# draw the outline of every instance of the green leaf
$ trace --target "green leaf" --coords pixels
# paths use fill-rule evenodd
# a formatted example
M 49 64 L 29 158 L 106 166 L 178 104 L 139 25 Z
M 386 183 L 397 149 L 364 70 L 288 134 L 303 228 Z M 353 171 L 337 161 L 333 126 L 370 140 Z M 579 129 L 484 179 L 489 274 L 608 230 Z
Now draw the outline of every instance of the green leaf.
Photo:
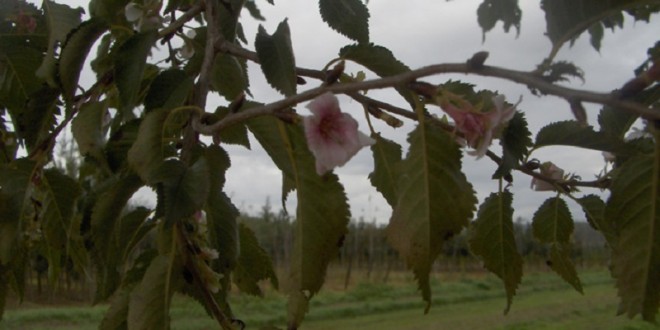
M 594 131 L 592 126 L 583 127 L 577 121 L 562 121 L 549 124 L 541 129 L 537 134 L 534 148 L 538 148 L 546 146 L 559 145 L 571 146 L 585 148 L 595 150 L 611 152 L 617 154 L 625 154 L 629 151 L 623 141 L 610 135 Z
M 239 233 L 237 221 L 239 212 L 222 190 L 225 183 L 225 175 L 227 170 L 230 166 L 230 160 L 225 150 L 218 146 L 211 146 L 205 149 L 204 156 L 209 168 L 213 169 L 209 174 L 208 178 L 209 186 L 209 194 L 204 208 L 207 220 L 209 233 L 209 239 L 211 246 L 219 252 L 219 257 L 212 262 L 212 266 L 215 271 L 223 275 L 221 283 L 225 292 L 228 292 L 230 288 L 230 273 L 235 268 L 240 248 L 239 245 Z
M 347 231 L 347 226 L 350 216 L 349 208 L 343 187 L 335 174 L 329 173 L 321 177 L 317 175 L 315 168 L 315 160 L 307 146 L 303 130 L 300 126 L 288 125 L 274 118 L 264 117 L 248 121 L 248 127 L 296 191 L 297 197 L 297 206 L 294 245 L 291 262 L 289 302 L 289 326 L 295 328 L 300 324 L 307 310 L 309 301 L 319 290 L 323 284 L 327 265 L 337 254 Z
M 37 76 L 47 81 L 50 86 L 54 88 L 58 86 L 56 79 L 56 58 L 55 50 L 58 45 L 63 44 L 66 39 L 68 34 L 81 23 L 81 16 L 83 12 L 82 8 L 73 9 L 67 5 L 55 3 L 49 0 L 43 0 L 43 10 L 48 28 L 48 33 L 49 37 L 48 44 L 48 49 L 44 59 L 40 66 L 36 72 Z
M 591 43 L 597 50 L 602 36 L 594 25 L 598 26 L 610 28 L 614 31 L 615 26 L 622 27 L 624 19 L 622 13 L 624 10 L 634 14 L 635 9 L 642 8 L 650 2 L 643 0 L 543 0 L 540 5 L 545 12 L 546 24 L 546 34 L 552 42 L 555 49 L 557 49 L 567 42 L 574 40 L 584 32 L 588 30 L 591 32 Z M 639 16 L 633 14 L 633 18 L 637 20 L 645 18 L 645 14 L 641 12 Z M 656 7 L 652 12 L 658 12 Z
M 17 249 L 19 249 L 23 232 L 22 225 L 23 220 L 28 218 L 34 211 L 31 199 L 30 184 L 34 174 L 36 163 L 27 159 L 19 159 L 11 163 L 0 165 L 0 204 L 0 266 L 8 264 L 11 260 Z
M 322 19 L 333 29 L 343 35 L 360 43 L 369 43 L 369 24 L 368 26 L 369 14 L 368 9 L 364 3 L 360 0 L 319 0 L 319 6 Z
M 44 85 L 42 89 L 37 91 L 31 96 L 23 110 L 22 114 L 17 119 L 18 124 L 17 132 L 25 141 L 26 148 L 31 151 L 38 146 L 48 138 L 56 123 L 56 116 L 60 114 L 60 110 L 57 106 L 58 103 L 59 91 L 48 87 Z
M 159 108 L 168 109 L 172 109 L 183 105 L 191 93 L 194 83 L 193 79 L 183 71 L 178 69 L 170 69 L 161 72 L 150 85 L 149 89 L 144 102 L 146 112 Z
M 93 18 L 83 23 L 69 34 L 62 48 L 57 67 L 60 84 L 62 88 L 65 101 L 70 105 L 73 101 L 78 85 L 78 83 L 83 66 L 92 47 L 101 35 L 102 35 L 108 30 L 108 26 L 102 20 Z
M 7 296 L 9 292 L 9 284 L 8 286 L 9 280 L 7 274 L 6 276 L 7 271 L 3 268 L 5 267 L 0 267 L 0 322 L 2 322 L 3 317 L 5 309 L 6 301 Z
M 112 297 L 109 308 L 107 310 L 99 326 L 99 330 L 123 330 L 128 328 L 127 319 L 129 304 L 130 290 L 127 288 L 122 288 Z
M 226 54 L 218 54 L 215 58 L 211 75 L 211 84 L 213 89 L 217 91 L 229 101 L 234 100 L 238 95 L 246 90 L 249 85 L 247 71 L 247 67 L 244 61 L 239 61 L 236 57 Z
M 255 1 L 245 1 L 244 4 L 245 9 L 247 9 L 252 17 L 257 20 L 264 21 L 265 21 L 265 19 L 256 5 Z
M 623 140 L 625 134 L 630 128 L 634 122 L 638 119 L 638 116 L 628 111 L 626 111 L 612 107 L 606 106 L 599 112 L 598 120 L 600 127 L 600 132 L 604 133 Z
M 139 92 L 140 92 L 143 75 L 146 67 L 146 61 L 151 49 L 158 37 L 157 31 L 148 31 L 150 32 L 139 33 L 132 36 L 123 43 L 119 48 L 114 58 L 114 76 L 122 107 L 122 111 L 126 110 L 130 111 L 134 106 Z
M 572 216 L 565 201 L 557 196 L 546 200 L 539 208 L 533 216 L 533 220 L 532 227 L 534 235 L 540 242 L 550 244 L 551 248 L 549 266 L 567 282 L 573 286 L 578 292 L 582 293 L 582 288 L 570 256 L 570 239 L 574 229 Z
M 522 14 L 522 12 L 518 5 L 518 0 L 484 0 L 478 8 L 477 13 L 478 22 L 483 31 L 484 39 L 487 32 L 493 29 L 498 21 L 502 21 L 504 31 L 508 33 L 512 25 L 516 28 L 518 35 L 520 32 L 520 25 Z
M 104 145 L 104 133 L 103 124 L 107 111 L 107 105 L 103 102 L 88 102 L 83 104 L 78 113 L 72 122 L 72 134 L 78 145 L 79 152 L 84 156 L 89 154 L 97 159 L 103 159 L 102 149 Z
M 137 138 L 141 120 L 137 119 L 126 122 L 122 125 L 113 133 L 105 144 L 104 153 L 109 166 L 112 172 L 115 173 L 119 172 L 119 169 L 123 167 L 127 167 L 128 161 L 127 163 L 128 152 L 133 145 Z
M 0 45 L 3 46 L 0 52 L 0 104 L 1 104 L 16 113 L 23 109 L 30 95 L 40 89 L 43 81 L 35 75 L 35 68 L 39 66 L 44 55 L 38 50 L 33 48 L 18 46 L 8 47 L 4 45 Z
M 116 237 L 115 226 L 120 217 L 122 212 L 128 201 L 133 195 L 143 184 L 135 174 L 113 178 L 109 184 L 107 190 L 101 193 L 94 205 L 92 212 L 90 223 L 91 239 L 94 243 L 91 250 L 92 261 L 95 263 L 97 274 L 97 288 L 94 302 L 97 303 L 106 299 L 114 292 L 119 285 L 120 281 L 120 276 L 118 272 L 119 267 L 118 263 L 121 257 L 115 247 L 114 240 Z
M 286 96 L 296 95 L 297 81 L 295 70 L 295 60 L 292 48 L 288 23 L 284 19 L 278 26 L 273 35 L 269 35 L 264 28 L 260 25 L 255 42 L 255 47 L 261 68 L 269 84 L 274 88 Z
M 582 286 L 571 257 L 571 245 L 569 244 L 553 243 L 555 244 L 551 244 L 549 265 L 559 275 L 577 291 L 584 295 Z
M 210 186 L 208 180 L 209 172 L 209 168 L 205 159 L 201 158 L 190 167 L 186 167 L 181 161 L 174 159 L 164 161 L 152 174 L 150 182 L 158 185 L 160 198 L 158 202 L 164 209 L 165 214 L 164 219 L 164 224 L 166 228 L 172 225 L 177 221 L 193 215 L 196 211 L 201 210 L 208 195 Z
M 140 125 L 137 137 L 131 148 L 128 151 L 128 162 L 133 170 L 138 173 L 144 182 L 148 182 L 151 174 L 163 161 L 167 155 L 165 149 L 164 143 L 165 137 L 164 130 L 164 126 L 170 112 L 169 110 L 163 109 L 150 112 L 146 114 Z
M 374 158 L 374 170 L 369 175 L 370 182 L 383 196 L 390 206 L 394 207 L 397 201 L 397 193 L 396 186 L 398 179 L 398 174 L 396 170 L 397 164 L 401 162 L 402 154 L 401 146 L 394 142 L 381 137 L 380 134 L 375 133 L 370 136 L 377 142 L 370 147 Z
M 48 249 L 48 253 L 57 252 L 59 258 L 60 254 L 65 254 L 71 257 L 72 255 L 68 253 L 69 247 L 68 240 L 74 230 L 80 230 L 72 227 L 74 212 L 78 197 L 81 195 L 82 190 L 76 180 L 66 175 L 59 170 L 55 169 L 44 170 L 42 180 L 38 188 L 42 192 L 41 227 Z M 49 274 L 54 283 L 57 278 L 57 273 L 52 273 L 49 267 Z M 59 259 L 53 260 L 49 260 L 51 265 L 58 264 L 62 261 Z M 83 260 L 73 260 L 77 264 L 83 263 Z
M 410 149 L 407 156 L 402 162 L 399 168 L 398 197 L 387 231 L 388 240 L 405 260 L 408 267 L 414 271 L 424 300 L 427 302 L 426 311 L 430 308 L 431 296 L 429 281 L 429 272 L 445 241 L 465 228 L 472 217 L 477 200 L 473 189 L 461 170 L 461 160 L 462 156 L 459 146 L 451 135 L 426 122 L 422 122 L 409 134 Z
M 244 123 L 239 123 L 230 126 L 221 130 L 218 135 L 220 142 L 228 144 L 232 144 L 244 146 L 245 148 L 250 149 L 250 140 L 249 140 L 247 127 Z M 225 116 L 229 115 L 229 109 L 226 107 L 218 107 L 214 114 L 218 120 L 224 119 Z
M 523 113 L 521 112 L 516 112 L 512 119 L 509 122 L 500 140 L 500 144 L 503 150 L 502 162 L 494 174 L 492 179 L 499 179 L 511 173 L 511 170 L 516 168 L 525 158 L 529 153 L 528 149 L 532 146 L 531 133 L 528 128 L 527 122 Z
M 512 206 L 513 196 L 509 191 L 497 193 L 492 193 L 479 208 L 476 221 L 472 225 L 472 233 L 469 242 L 472 251 L 483 259 L 485 268 L 497 275 L 503 281 L 507 297 L 507 305 L 505 313 L 509 311 L 514 296 L 523 276 L 523 260 L 516 247 L 515 235 L 513 227 L 513 210 Z
M 174 287 L 171 279 L 173 275 L 181 273 L 181 267 L 176 265 L 172 265 L 166 256 L 159 256 L 153 259 L 142 280 L 130 294 L 127 319 L 128 329 L 144 330 L 155 329 L 169 329 L 170 323 L 169 309 L 172 296 L 174 292 Z
M 608 221 L 605 217 L 605 202 L 599 197 L 595 195 L 587 195 L 577 200 L 584 212 L 587 220 L 595 229 L 601 232 L 605 238 L 610 248 L 616 248 L 618 239 L 615 228 L 615 224 Z
M 410 71 L 410 68 L 398 60 L 388 48 L 371 44 L 358 44 L 343 47 L 339 52 L 339 56 L 345 59 L 353 61 L 367 68 L 376 74 L 381 77 L 386 77 Z M 411 92 L 407 88 L 397 87 L 397 90 L 410 104 L 414 104 Z
M 655 154 L 634 157 L 624 163 L 614 177 L 611 188 L 611 194 L 605 209 L 605 221 L 613 223 L 618 236 L 618 244 L 613 248 L 612 269 L 618 289 L 618 293 L 621 298 L 620 313 L 625 313 L 631 318 L 638 314 L 648 321 L 655 321 L 660 303 L 660 169 L 660 148 L 656 141 Z
M 257 296 L 263 296 L 263 293 L 259 286 L 259 282 L 266 279 L 270 279 L 271 284 L 276 288 L 278 287 L 278 282 L 271 259 L 267 252 L 260 246 L 254 233 L 242 223 L 239 228 L 240 232 L 240 253 L 237 266 L 233 273 L 233 282 L 242 292 Z

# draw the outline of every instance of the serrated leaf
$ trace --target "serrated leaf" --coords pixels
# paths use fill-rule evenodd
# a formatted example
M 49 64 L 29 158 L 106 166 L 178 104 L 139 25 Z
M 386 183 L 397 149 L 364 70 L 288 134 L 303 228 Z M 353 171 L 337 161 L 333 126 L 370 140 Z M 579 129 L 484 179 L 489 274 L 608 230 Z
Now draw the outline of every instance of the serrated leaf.
M 248 121 L 248 127 L 296 191 L 297 197 L 297 206 L 294 245 L 291 262 L 290 287 L 288 308 L 289 312 L 288 322 L 291 327 L 296 328 L 302 320 L 307 310 L 309 301 L 319 290 L 323 284 L 327 265 L 337 254 L 342 243 L 342 238 L 346 234 L 350 213 L 344 190 L 335 174 L 329 173 L 321 177 L 315 171 L 315 160 L 308 148 L 302 127 L 285 124 L 277 119 L 264 117 Z
M 240 253 L 236 269 L 234 270 L 232 278 L 233 282 L 242 292 L 257 296 L 263 296 L 263 293 L 258 283 L 263 280 L 270 279 L 271 284 L 276 288 L 278 287 L 278 282 L 271 259 L 267 252 L 260 246 L 254 233 L 242 223 L 239 228 L 240 238 Z
M 225 150 L 218 146 L 209 146 L 204 152 L 204 156 L 208 165 L 211 170 L 208 177 L 209 187 L 209 194 L 204 208 L 207 220 L 209 233 L 209 239 L 211 246 L 219 252 L 219 257 L 211 263 L 212 268 L 218 273 L 223 275 L 221 280 L 223 300 L 226 305 L 226 294 L 230 289 L 230 277 L 231 271 L 235 269 L 240 248 L 239 245 L 240 240 L 237 219 L 240 213 L 222 190 L 224 186 L 226 172 L 230 165 L 230 160 Z
M 498 21 L 502 21 L 504 31 L 508 33 L 509 30 L 512 26 L 516 28 L 518 35 L 520 32 L 520 25 L 522 14 L 522 12 L 518 5 L 518 0 L 484 0 L 477 9 L 477 16 L 478 22 L 483 31 L 484 39 L 487 32 L 494 28 Z
M 571 256 L 571 244 L 566 244 L 557 243 L 551 244 L 550 255 L 550 267 L 577 291 L 582 294 L 584 294 L 581 282 L 576 271 L 570 256 Z
M 191 93 L 194 83 L 192 78 L 183 71 L 178 69 L 170 69 L 161 72 L 150 85 L 150 86 L 144 101 L 145 111 L 148 112 L 157 108 L 172 109 L 183 105 Z
M 72 134 L 78 145 L 78 150 L 83 156 L 90 155 L 98 159 L 103 158 L 102 149 L 104 145 L 104 137 L 103 124 L 107 109 L 107 105 L 103 102 L 88 102 L 82 105 L 78 113 L 72 122 Z
M 3 45 L 0 54 L 0 103 L 13 112 L 14 116 L 21 112 L 31 94 L 39 90 L 43 81 L 35 75 L 35 69 L 42 62 L 43 54 L 38 50 L 33 48 L 21 46 L 8 47 Z
M 165 256 L 157 256 L 150 264 L 142 280 L 130 294 L 127 319 L 128 329 L 133 330 L 165 329 L 169 329 L 170 322 L 169 311 L 171 298 L 174 292 L 174 287 L 170 279 L 181 272 L 180 266 L 174 265 L 170 265 L 170 260 Z
M 290 32 L 287 20 L 283 20 L 278 26 L 273 35 L 269 35 L 264 28 L 260 25 L 255 42 L 255 47 L 262 71 L 271 86 L 286 96 L 290 96 L 296 94 L 297 86 L 297 80 L 295 70 L 295 60 L 292 48 L 291 41 Z
M 256 5 L 255 1 L 245 1 L 244 4 L 245 9 L 247 9 L 250 14 L 254 19 L 262 21 L 265 21 L 265 19 Z
M 553 44 L 554 48 L 559 48 L 566 42 L 574 40 L 584 32 L 588 30 L 596 24 L 602 24 L 606 27 L 614 29 L 615 25 L 621 27 L 623 21 L 623 17 L 622 13 L 624 10 L 634 14 L 634 9 L 647 6 L 648 1 L 638 0 L 543 0 L 540 7 L 545 11 L 546 25 L 546 34 Z M 591 42 L 594 47 L 599 44 L 603 36 L 599 36 L 597 32 L 591 34 L 592 39 Z M 632 15 L 636 20 L 644 18 L 644 13 L 639 13 L 642 15 Z M 651 9 L 651 12 L 657 12 L 657 9 Z
M 115 254 L 120 257 L 119 261 L 125 263 L 129 261 L 126 258 L 147 233 L 155 227 L 155 221 L 148 221 L 148 217 L 152 212 L 152 210 L 142 207 L 138 207 L 123 215 L 117 222 L 114 227 L 113 234 L 114 242 L 113 242 Z
M 239 94 L 247 90 L 249 84 L 248 82 L 247 67 L 244 62 L 240 62 L 237 58 L 228 54 L 221 54 L 216 55 L 212 68 L 211 79 L 211 84 L 214 90 L 218 91 L 226 100 L 231 101 L 235 99 Z
M 534 148 L 538 148 L 546 146 L 559 145 L 572 146 L 602 151 L 606 151 L 617 154 L 627 154 L 630 150 L 625 145 L 622 140 L 601 132 L 595 132 L 591 126 L 584 127 L 575 121 L 562 121 L 549 124 L 541 129 L 538 133 L 536 137 Z
M 122 108 L 122 111 L 130 111 L 134 107 L 141 85 L 146 66 L 146 61 L 151 49 L 158 37 L 157 31 L 147 31 L 149 32 L 138 33 L 127 39 L 119 48 L 114 56 L 114 78 L 117 87 Z
M 517 249 L 513 224 L 513 210 L 512 206 L 513 196 L 509 191 L 497 193 L 492 193 L 481 205 L 477 214 L 477 219 L 472 225 L 469 243 L 472 251 L 483 259 L 485 268 L 497 275 L 503 281 L 507 297 L 507 306 L 505 310 L 505 314 L 509 311 L 512 301 L 523 274 L 523 260 Z
M 531 133 L 528 128 L 527 122 L 523 113 L 521 112 L 516 112 L 503 133 L 500 142 L 503 150 L 502 161 L 492 178 L 496 179 L 502 178 L 508 174 L 522 162 L 529 153 L 528 149 L 532 146 Z
M 119 285 L 120 279 L 118 263 L 121 257 L 115 247 L 113 240 L 117 234 L 115 230 L 115 225 L 119 219 L 121 213 L 128 201 L 133 195 L 143 184 L 137 175 L 120 176 L 113 179 L 106 191 L 102 192 L 99 196 L 93 208 L 90 222 L 91 239 L 94 243 L 91 250 L 92 261 L 95 263 L 97 274 L 97 288 L 94 300 L 95 303 L 105 300 L 114 292 Z
M 601 232 L 605 238 L 610 248 L 615 248 L 617 244 L 617 235 L 614 226 L 615 224 L 608 221 L 605 217 L 605 202 L 599 197 L 595 195 L 587 195 L 577 200 L 584 212 L 587 220 L 595 229 Z
M 612 107 L 606 106 L 601 109 L 598 118 L 601 132 L 623 139 L 625 134 L 639 117 L 639 116 L 633 113 Z M 633 99 L 633 101 L 649 106 L 653 105 L 660 100 L 660 84 L 657 84 L 637 94 Z
M 164 145 L 164 126 L 170 112 L 165 109 L 149 112 L 144 118 L 140 124 L 137 137 L 131 148 L 128 151 L 128 163 L 135 172 L 138 173 L 144 182 L 149 182 L 150 174 L 162 163 L 166 156 Z
M 360 43 L 369 43 L 369 11 L 365 4 L 360 0 L 319 0 L 319 6 L 322 19 L 333 29 L 343 35 Z
M 602 39 L 604 35 L 604 29 L 602 24 L 601 23 L 597 23 L 590 27 L 589 27 L 588 31 L 590 35 L 590 43 L 595 50 L 600 51 L 601 43 Z
M 172 159 L 164 161 L 151 175 L 150 182 L 159 185 L 159 191 L 162 195 L 158 202 L 163 203 L 160 207 L 164 207 L 164 224 L 166 228 L 172 226 L 175 222 L 187 217 L 191 216 L 197 211 L 201 209 L 209 193 L 210 186 L 208 181 L 209 169 L 205 158 L 201 158 L 192 165 L 188 167 L 178 160 Z
M 375 133 L 370 136 L 377 142 L 370 147 L 374 158 L 374 170 L 369 175 L 370 182 L 383 196 L 390 206 L 394 207 L 397 201 L 397 192 L 396 187 L 398 180 L 398 174 L 396 170 L 397 164 L 401 161 L 402 155 L 401 146 L 394 142 L 386 139 Z
M 11 260 L 16 249 L 21 246 L 20 242 L 22 237 L 22 221 L 28 217 L 31 212 L 34 212 L 30 198 L 31 194 L 30 187 L 31 180 L 34 174 L 36 163 L 27 159 L 19 159 L 11 163 L 0 165 L 0 203 L 0 266 L 7 265 Z
M 73 101 L 82 69 L 91 48 L 95 44 L 99 37 L 105 33 L 108 29 L 107 25 L 103 20 L 93 18 L 84 22 L 69 34 L 62 48 L 57 67 L 59 81 L 62 88 L 65 101 L 69 104 Z
M 398 60 L 388 48 L 371 44 L 359 44 L 346 46 L 341 49 L 339 53 L 340 57 L 353 61 L 367 68 L 376 74 L 381 77 L 386 77 L 410 71 L 410 68 Z M 414 104 L 411 92 L 407 88 L 397 87 L 396 89 L 410 104 Z
M 398 197 L 387 231 L 387 239 L 405 260 L 408 267 L 415 273 L 423 298 L 427 302 L 426 311 L 430 308 L 431 296 L 429 281 L 429 272 L 445 241 L 465 228 L 472 217 L 477 202 L 474 190 L 461 170 L 461 160 L 462 156 L 459 146 L 449 134 L 425 122 L 421 122 L 409 135 L 410 149 L 407 156 L 401 163 L 399 168 Z
M 605 221 L 613 223 L 618 236 L 618 243 L 613 250 L 612 265 L 612 273 L 615 278 L 619 296 L 621 296 L 620 313 L 624 313 L 631 318 L 638 314 L 648 321 L 655 321 L 660 302 L 660 149 L 656 142 L 655 154 L 634 157 L 624 163 L 619 169 L 612 182 L 611 191 L 605 210 Z
M 574 266 L 570 257 L 570 239 L 574 229 L 572 216 L 565 201 L 557 196 L 546 200 L 535 213 L 533 217 L 532 227 L 534 236 L 541 242 L 551 245 L 550 260 L 548 265 L 568 283 L 572 285 L 578 292 L 582 293 L 582 287 L 575 271 Z
M 244 148 L 250 149 L 250 139 L 249 141 L 247 126 L 242 123 L 238 123 L 230 126 L 221 130 L 218 135 L 220 142 L 230 144 L 240 145 L 246 147 Z M 218 120 L 224 119 L 224 117 L 230 114 L 228 107 L 218 107 L 213 115 L 217 116 Z
M 573 231 L 573 220 L 567 205 L 564 200 L 558 197 L 554 197 L 546 200 L 534 214 L 532 226 L 534 235 L 541 243 L 568 243 Z
M 28 151 L 32 151 L 49 137 L 56 123 L 56 116 L 60 114 L 60 110 L 58 104 L 59 91 L 48 87 L 44 84 L 43 88 L 35 92 L 29 99 L 23 108 L 22 112 L 16 120 L 16 133 L 22 138 Z
M 43 61 L 36 72 L 37 76 L 47 81 L 50 86 L 54 88 L 58 86 L 56 79 L 56 65 L 57 61 L 55 52 L 60 43 L 64 43 L 68 34 L 81 23 L 81 16 L 84 11 L 80 8 L 74 9 L 64 4 L 59 4 L 49 0 L 43 0 L 43 10 L 48 28 L 48 49 Z

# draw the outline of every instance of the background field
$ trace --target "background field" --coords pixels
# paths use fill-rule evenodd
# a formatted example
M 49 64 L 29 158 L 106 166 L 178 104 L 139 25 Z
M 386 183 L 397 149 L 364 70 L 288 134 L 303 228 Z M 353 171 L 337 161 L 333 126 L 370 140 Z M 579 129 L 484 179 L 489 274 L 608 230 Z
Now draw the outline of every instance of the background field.
M 500 281 L 495 277 L 481 272 L 436 274 L 433 279 L 433 305 L 428 315 L 423 315 L 423 304 L 411 276 L 401 272 L 392 273 L 388 283 L 373 279 L 367 280 L 364 272 L 354 272 L 353 284 L 345 291 L 341 285 L 343 281 L 340 268 L 330 272 L 327 288 L 312 301 L 311 309 L 302 329 L 358 329 L 362 330 L 413 329 L 658 329 L 654 326 L 640 321 L 615 316 L 618 298 L 608 273 L 601 270 L 581 271 L 585 293 L 584 297 L 576 292 L 552 273 L 538 272 L 528 274 L 520 288 L 510 312 L 505 317 L 502 313 L 506 303 Z M 65 306 L 49 306 L 47 301 L 43 303 L 25 303 L 19 308 L 11 303 L 0 325 L 0 329 L 96 329 L 106 309 L 107 305 L 93 306 L 76 304 Z M 235 314 L 247 324 L 247 329 L 260 329 L 270 325 L 283 326 L 286 312 L 286 297 L 269 289 L 264 298 L 256 298 L 238 294 L 232 297 Z M 216 329 L 216 325 L 196 302 L 184 296 L 176 296 L 170 313 L 173 329 Z

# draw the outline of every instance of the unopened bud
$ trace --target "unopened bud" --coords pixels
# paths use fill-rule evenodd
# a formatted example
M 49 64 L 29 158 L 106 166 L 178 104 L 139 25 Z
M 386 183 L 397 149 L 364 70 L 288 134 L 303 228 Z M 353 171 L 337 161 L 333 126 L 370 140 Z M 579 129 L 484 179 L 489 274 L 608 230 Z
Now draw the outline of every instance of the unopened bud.
M 478 70 L 483 68 L 484 66 L 485 61 L 489 55 L 490 54 L 486 51 L 482 51 L 475 53 L 471 58 L 467 60 L 467 64 L 469 68 L 469 69 Z
M 338 63 L 330 70 L 326 71 L 325 76 L 325 82 L 329 85 L 334 84 L 339 78 L 343 73 L 345 68 L 345 63 L 343 60 Z

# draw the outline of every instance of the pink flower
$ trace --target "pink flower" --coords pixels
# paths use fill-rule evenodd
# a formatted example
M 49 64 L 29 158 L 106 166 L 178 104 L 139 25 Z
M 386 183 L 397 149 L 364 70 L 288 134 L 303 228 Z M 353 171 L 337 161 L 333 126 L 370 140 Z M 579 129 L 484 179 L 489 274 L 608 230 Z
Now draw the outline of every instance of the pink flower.
M 541 174 L 556 181 L 563 179 L 564 174 L 564 170 L 558 167 L 551 162 L 546 162 L 541 165 L 540 170 Z M 531 187 L 536 191 L 552 191 L 556 190 L 555 186 L 551 183 L 536 178 L 532 178 Z
M 317 97 L 307 105 L 313 115 L 304 117 L 304 125 L 305 133 L 309 149 L 315 157 L 316 161 L 316 171 L 321 176 L 336 167 L 342 166 L 356 154 L 362 147 L 371 145 L 375 143 L 373 139 L 358 131 L 358 122 L 348 114 L 341 112 L 337 99 L 332 93 L 326 93 Z
M 515 108 L 518 104 L 505 108 L 504 96 L 498 95 L 492 98 L 493 108 L 486 112 L 483 112 L 476 108 L 470 103 L 457 95 L 445 92 L 440 99 L 439 104 L 443 110 L 454 120 L 456 129 L 464 135 L 467 145 L 476 150 L 468 152 L 468 153 L 479 158 L 483 157 L 486 153 L 494 138 L 498 138 L 502 130 L 515 114 Z

